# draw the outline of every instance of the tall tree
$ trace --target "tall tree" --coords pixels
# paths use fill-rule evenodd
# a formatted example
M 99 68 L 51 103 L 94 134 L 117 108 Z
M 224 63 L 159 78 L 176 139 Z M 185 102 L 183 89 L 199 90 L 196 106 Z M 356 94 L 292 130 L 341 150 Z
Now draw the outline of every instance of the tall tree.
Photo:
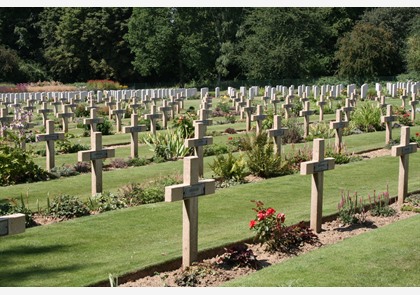
M 323 58 L 322 54 L 318 50 L 324 39 L 326 28 L 321 20 L 321 16 L 317 13 L 316 8 L 300 8 L 277 7 L 273 8 L 261 8 L 251 9 L 246 16 L 241 30 L 239 34 L 241 38 L 239 50 L 242 52 L 239 57 L 239 61 L 244 71 L 247 78 L 256 79 L 304 78 L 312 76 L 314 71 L 318 71 L 322 65 L 320 62 Z
M 336 57 L 339 62 L 339 70 L 338 72 L 340 76 L 360 83 L 362 82 L 376 79 L 380 76 L 384 76 L 391 75 L 395 64 L 395 59 L 393 59 L 398 49 L 395 43 L 392 33 L 382 27 L 367 23 L 359 23 L 354 26 L 352 31 L 344 35 L 339 41 L 339 48 L 336 53 Z

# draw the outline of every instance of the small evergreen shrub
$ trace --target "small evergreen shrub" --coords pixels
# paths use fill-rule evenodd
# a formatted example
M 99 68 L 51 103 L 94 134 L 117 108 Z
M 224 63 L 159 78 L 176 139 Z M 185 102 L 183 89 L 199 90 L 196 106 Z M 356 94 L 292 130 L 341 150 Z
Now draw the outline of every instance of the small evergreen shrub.
M 50 203 L 48 210 L 49 215 L 55 218 L 68 219 L 84 216 L 90 215 L 90 211 L 86 204 L 82 201 L 76 196 L 66 195 L 68 194 L 63 194 L 55 197 Z
M 127 207 L 127 206 L 124 201 L 117 195 L 115 195 L 109 192 L 105 192 L 103 193 L 99 193 L 89 198 L 89 207 L 91 211 L 97 211 L 100 213 L 108 211 L 115 210 Z
M 229 269 L 236 267 L 248 267 L 254 269 L 259 269 L 260 265 L 255 255 L 251 249 L 248 249 L 248 246 L 244 244 L 233 246 L 229 248 L 225 248 L 225 252 L 218 259 L 217 264 L 220 266 L 225 267 Z
M 237 182 L 243 182 L 246 175 L 245 168 L 246 170 L 246 163 L 242 154 L 239 154 L 238 157 L 234 156 L 231 152 L 228 152 L 226 156 L 222 154 L 216 156 L 213 162 L 209 164 L 210 169 L 215 173 L 215 175 L 223 181 L 229 180 L 233 180 Z

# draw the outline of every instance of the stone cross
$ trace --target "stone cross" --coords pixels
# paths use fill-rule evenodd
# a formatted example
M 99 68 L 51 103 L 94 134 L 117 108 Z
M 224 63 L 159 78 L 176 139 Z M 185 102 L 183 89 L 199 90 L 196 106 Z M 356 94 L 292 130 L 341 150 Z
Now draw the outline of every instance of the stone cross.
M 62 108 L 63 112 L 56 115 L 57 118 L 61 118 L 62 120 L 63 128 L 63 132 L 67 133 L 68 132 L 69 122 L 68 123 L 69 118 L 73 118 L 74 116 L 74 114 L 70 111 L 68 110 L 69 106 L 66 104 L 62 104 Z
M 255 121 L 257 122 L 256 127 L 256 133 L 257 135 L 261 134 L 262 130 L 262 123 L 263 121 L 267 116 L 263 114 L 263 108 L 261 105 L 257 105 L 257 109 L 256 114 L 251 116 L 251 121 Z
M 58 108 L 60 104 L 61 106 L 61 102 L 59 101 L 57 96 L 55 96 L 53 102 L 49 103 L 53 106 L 54 116 L 58 116 L 57 115 L 59 111 Z
M 178 103 L 172 95 L 170 98 L 169 104 L 168 102 L 169 106 L 171 106 L 171 110 L 170 115 L 171 113 L 171 119 L 174 119 L 175 117 L 176 110 L 178 107 Z
M 302 117 L 304 117 L 304 137 L 306 138 L 309 134 L 310 115 L 314 114 L 312 110 L 310 110 L 310 102 L 308 101 L 306 101 L 304 105 L 304 109 L 298 113 Z
M 180 95 L 182 94 L 180 93 L 178 93 L 175 100 L 177 103 L 177 114 L 179 114 L 184 105 L 184 97 Z
M 318 138 L 313 140 L 313 157 L 312 161 L 302 162 L 300 172 L 301 175 L 305 175 L 312 174 L 311 195 L 311 205 L 310 224 L 310 228 L 317 233 L 321 232 L 322 218 L 323 196 L 323 177 L 324 171 L 330 170 L 334 169 L 335 163 L 335 158 L 324 158 L 324 139 Z
M 95 103 L 95 101 L 93 97 L 91 96 L 89 99 L 89 105 L 85 107 L 85 110 L 91 110 L 93 108 L 98 108 Z
M 116 125 L 117 132 L 121 132 L 122 130 L 122 117 L 125 112 L 125 111 L 121 106 L 121 101 L 118 101 L 116 104 L 116 108 L 112 110 L 111 109 L 111 114 L 114 115 L 115 115 Z
M 133 113 L 137 114 L 137 109 L 140 108 L 141 104 L 138 103 L 138 98 L 135 96 L 133 96 L 132 99 L 132 104 L 131 102 L 130 106 L 133 110 Z
M 414 123 L 415 120 L 416 114 L 416 106 L 419 102 L 416 99 L 416 95 L 414 92 L 412 95 L 412 100 L 410 101 L 411 111 L 411 119 Z
M 162 124 L 165 129 L 167 128 L 167 123 L 169 119 L 168 114 L 172 109 L 173 108 L 167 105 L 167 100 L 165 99 L 163 99 L 161 108 L 160 106 L 159 109 L 159 110 L 162 114 Z
M 156 133 L 156 120 L 162 118 L 162 114 L 156 112 L 156 107 L 157 106 L 153 105 L 151 107 L 151 113 L 149 114 L 145 114 L 143 119 L 150 120 L 150 131 L 154 136 Z
M 324 107 L 327 103 L 328 102 L 324 101 L 323 95 L 321 95 L 319 101 L 315 104 L 317 104 L 318 107 L 319 105 L 319 121 L 322 122 L 324 118 L 324 113 L 323 109 Z
M 207 179 L 199 180 L 199 159 L 195 156 L 190 156 L 183 159 L 183 184 L 169 186 L 165 187 L 165 202 L 183 201 L 183 238 L 182 247 L 183 251 L 182 266 L 184 269 L 192 265 L 198 258 L 198 197 L 213 194 L 215 193 L 215 179 Z
M 189 148 L 194 148 L 194 155 L 199 158 L 198 173 L 199 177 L 203 177 L 204 173 L 203 152 L 203 146 L 207 145 L 211 145 L 213 142 L 213 138 L 209 136 L 205 136 L 206 130 L 206 126 L 204 123 L 200 122 L 194 121 L 195 132 L 194 133 L 194 138 L 191 138 L 185 139 L 185 145 Z
M 208 126 L 212 125 L 212 120 L 209 120 L 208 118 L 210 112 L 212 112 L 206 109 L 202 109 L 201 107 L 198 112 L 199 120 L 195 120 L 197 121 L 195 122 L 202 123 L 206 126 Z
M 131 157 L 134 158 L 138 158 L 138 133 L 141 132 L 147 131 L 147 129 L 146 125 L 138 125 L 138 114 L 133 113 L 132 115 L 131 113 L 131 126 L 127 126 L 123 127 L 124 131 L 124 133 L 130 133 L 131 135 Z
M 90 125 L 90 132 L 92 133 L 97 131 L 96 128 L 97 124 L 99 123 L 103 123 L 104 119 L 102 118 L 98 118 L 97 115 L 97 109 L 95 108 L 91 108 L 90 111 L 90 118 L 85 119 L 83 120 L 85 125 Z
M 294 105 L 292 103 L 293 96 L 287 95 L 289 96 L 286 96 L 285 102 L 282 106 L 282 107 L 285 111 L 285 119 L 288 120 L 291 116 L 291 109 L 292 109 Z
M 266 91 L 264 95 L 264 96 L 261 97 L 261 100 L 262 98 L 264 104 L 264 108 L 267 109 L 268 103 L 268 102 L 270 99 L 270 98 L 267 93 Z
M 345 121 L 350 121 L 350 112 L 353 111 L 354 108 L 350 105 L 350 101 L 347 97 L 345 100 L 345 106 L 340 109 L 343 111 L 343 112 L 345 116 Z
M 27 105 L 23 107 L 24 110 L 28 112 L 28 121 L 29 123 L 31 120 L 31 115 L 29 115 L 29 113 L 31 113 L 37 108 L 34 105 L 35 99 L 31 99 L 33 98 L 27 100 Z
M 107 148 L 103 149 L 102 146 L 102 132 L 92 132 L 91 135 L 91 150 L 87 151 L 78 151 L 78 161 L 91 161 L 92 176 L 91 181 L 91 191 L 92 195 L 96 195 L 98 193 L 102 193 L 102 187 L 103 183 L 102 178 L 103 159 L 115 157 L 115 149 L 111 149 Z
M 10 104 L 10 105 L 14 110 L 14 118 L 15 120 L 19 119 L 19 113 L 21 106 L 21 105 L 15 97 L 14 104 Z
M 333 121 L 330 122 L 330 129 L 334 129 L 335 131 L 335 152 L 337 153 L 341 153 L 342 147 L 342 139 L 343 129 L 348 126 L 349 122 L 348 120 L 342 121 L 342 110 L 338 109 L 337 111 L 336 109 L 336 118 L 335 122 Z
M 42 141 L 46 141 L 46 169 L 47 171 L 51 171 L 55 166 L 55 151 L 54 142 L 57 140 L 64 140 L 65 137 L 63 132 L 59 133 L 54 133 L 54 120 L 47 120 L 46 123 L 46 134 L 42 134 L 36 135 L 36 141 L 38 142 Z
M 280 158 L 281 154 L 281 147 L 282 137 L 287 134 L 289 128 L 285 127 L 282 128 L 281 123 L 281 116 L 279 115 L 274 115 L 273 120 L 273 128 L 268 130 L 268 135 L 274 139 L 274 151 Z
M 378 104 L 378 107 L 381 108 L 381 109 L 386 107 L 387 105 L 385 101 L 385 96 L 380 96 L 380 98 L 379 96 L 377 100 Z
M 3 130 L 6 125 L 10 123 L 13 119 L 12 117 L 7 116 L 7 109 L 1 108 L 0 109 L 0 136 L 4 137 L 4 130 Z
M 381 116 L 381 123 L 385 123 L 386 127 L 386 133 L 385 144 L 389 144 L 392 140 L 392 122 L 396 120 L 396 116 L 392 115 L 392 105 L 387 105 L 387 107 L 386 116 Z
M 69 108 L 70 106 L 70 108 L 73 113 L 75 112 L 75 108 L 77 107 L 77 104 L 75 103 L 73 98 L 71 98 L 70 97 L 69 102 L 67 105 Z
M 43 123 L 43 124 L 46 128 L 46 123 L 48 115 L 48 113 L 52 112 L 52 110 L 47 108 L 47 102 L 43 102 L 42 104 L 42 108 L 40 108 L 37 112 L 42 115 Z
M 406 106 L 406 102 L 407 96 L 405 95 L 401 95 L 403 96 L 400 96 L 401 101 L 402 99 L 402 104 L 401 106 L 404 110 Z
M 112 96 L 108 98 L 110 99 L 104 103 L 106 104 L 104 105 L 108 106 L 109 110 L 109 115 L 108 113 L 109 119 L 110 121 L 112 117 L 112 115 L 113 106 L 117 105 L 116 104 L 116 103 L 117 102 L 113 101 Z
M 246 130 L 248 133 L 251 129 L 251 115 L 254 110 L 254 107 L 251 106 L 251 100 L 249 99 L 248 98 L 246 107 L 243 108 L 243 112 L 247 113 L 246 114 Z
M 271 102 L 273 105 L 274 115 L 277 115 L 277 103 L 278 105 L 281 101 L 278 99 L 277 98 L 275 93 L 273 93 L 271 98 Z
M 407 195 L 408 187 L 408 181 L 409 159 L 409 154 L 417 152 L 417 143 L 410 143 L 410 127 L 404 125 L 401 129 L 401 134 L 400 145 L 392 146 L 391 151 L 391 156 L 397 157 L 398 155 L 400 158 L 399 172 L 398 195 L 398 205 L 402 206 Z

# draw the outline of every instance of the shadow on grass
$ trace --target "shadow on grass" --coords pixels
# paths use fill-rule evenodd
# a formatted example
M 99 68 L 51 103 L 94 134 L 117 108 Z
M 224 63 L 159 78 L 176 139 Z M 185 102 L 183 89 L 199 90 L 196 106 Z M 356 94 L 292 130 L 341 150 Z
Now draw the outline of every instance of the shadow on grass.
M 0 270 L 0 287 L 20 287 L 20 280 L 27 280 L 31 278 L 41 281 L 45 281 L 47 279 L 64 273 L 68 273 L 84 267 L 86 266 L 81 264 L 76 264 L 59 267 L 51 267 L 34 264 L 31 268 L 21 269 L 13 269 L 14 258 L 18 258 L 17 261 L 24 258 L 36 261 L 36 257 L 41 254 L 61 252 L 66 251 L 66 248 L 71 248 L 71 245 L 51 245 L 49 246 L 20 246 L 1 251 L 0 254 L 1 265 Z

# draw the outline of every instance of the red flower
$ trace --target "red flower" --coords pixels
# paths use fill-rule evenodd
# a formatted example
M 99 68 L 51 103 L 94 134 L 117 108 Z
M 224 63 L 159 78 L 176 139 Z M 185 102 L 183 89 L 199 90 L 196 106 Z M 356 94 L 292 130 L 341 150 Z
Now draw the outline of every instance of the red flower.
M 265 218 L 265 216 L 266 216 L 264 211 L 259 211 L 261 212 L 258 212 L 257 216 L 259 221 L 262 220 L 266 219 Z
M 417 131 L 415 135 L 417 136 L 415 137 L 420 137 L 420 133 L 418 132 Z
M 269 216 L 275 213 L 276 211 L 276 210 L 272 208 L 268 208 L 266 212 L 266 216 Z
M 285 214 L 283 213 L 279 213 L 277 216 L 277 218 L 281 220 L 281 223 L 284 223 L 285 219 Z
M 228 140 L 232 140 L 233 138 L 234 137 L 229 137 Z
M 256 221 L 255 220 L 251 220 L 249 224 L 249 227 L 252 228 L 256 225 Z

